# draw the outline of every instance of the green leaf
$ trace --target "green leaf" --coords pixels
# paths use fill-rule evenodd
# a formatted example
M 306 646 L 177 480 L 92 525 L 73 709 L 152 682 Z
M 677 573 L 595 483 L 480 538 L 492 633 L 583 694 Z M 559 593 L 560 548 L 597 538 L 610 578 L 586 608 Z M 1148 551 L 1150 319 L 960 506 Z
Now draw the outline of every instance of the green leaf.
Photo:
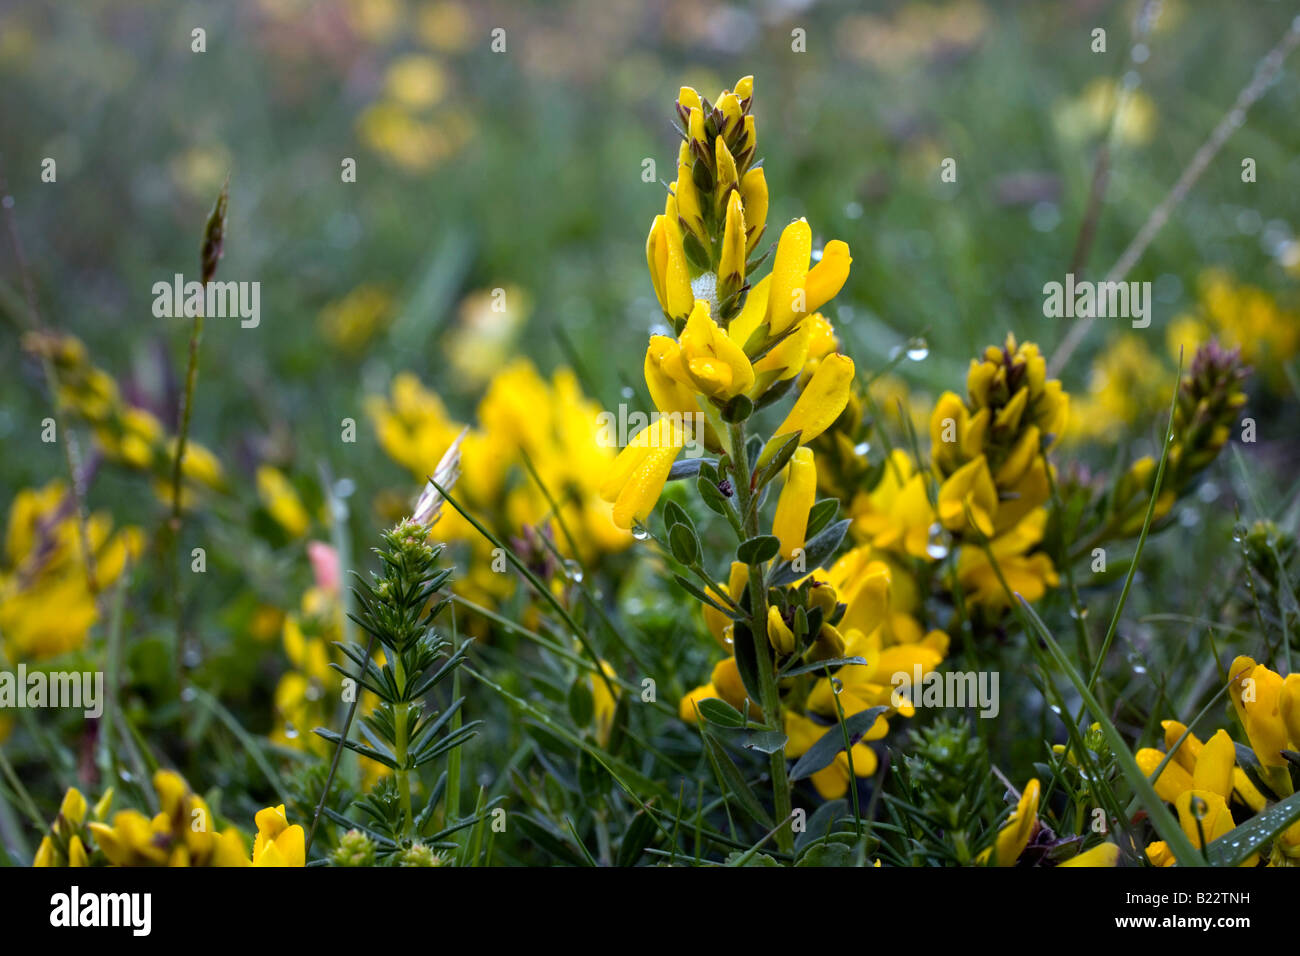
M 570 686 L 567 700 L 569 712 L 576 726 L 582 728 L 588 727 L 594 715 L 594 697 L 587 677 L 583 675 L 576 678 Z
M 731 399 L 722 409 L 722 419 L 729 423 L 743 422 L 748 419 L 754 410 L 754 403 L 747 396 L 740 394 Z
M 880 715 L 889 710 L 888 706 L 881 705 L 867 709 L 845 718 L 843 730 L 838 723 L 831 725 L 818 741 L 796 762 L 790 774 L 791 781 L 806 778 L 830 765 L 839 753 L 845 750 L 845 730 L 851 743 L 856 743 L 872 726 Z
M 853 863 L 853 852 L 851 847 L 839 842 L 831 842 L 827 841 L 813 845 L 804 853 L 800 856 L 796 863 L 796 867 L 850 867 Z
M 783 679 L 812 672 L 822 672 L 826 667 L 835 668 L 841 666 L 853 664 L 867 664 L 866 659 L 857 656 L 832 658 L 803 664 L 781 671 L 780 677 Z
M 782 561 L 773 570 L 769 576 L 768 585 L 777 587 L 791 584 L 812 571 L 822 566 L 833 556 L 840 546 L 851 524 L 851 519 L 843 519 L 830 525 L 806 542 L 803 556 L 803 571 L 796 571 L 791 561 Z
M 574 851 L 544 825 L 525 814 L 514 814 L 511 821 L 517 823 L 524 832 L 525 837 L 551 856 L 558 862 L 577 867 L 584 867 L 590 865 L 587 860 Z
M 779 539 L 772 535 L 759 535 L 742 542 L 737 549 L 737 558 L 740 562 L 751 566 L 764 563 L 777 555 L 780 547 Z
M 741 741 L 743 748 L 769 755 L 775 753 L 785 747 L 789 741 L 786 734 L 778 731 L 764 730 L 756 730 L 745 735 Z
M 716 481 L 702 475 L 697 481 L 697 490 L 704 504 L 711 510 L 724 517 L 729 513 L 729 505 L 726 498 L 717 486 Z
M 682 458 L 671 466 L 667 481 L 672 481 L 695 477 L 700 474 L 703 466 L 709 460 L 702 458 Z
M 668 534 L 669 548 L 674 558 L 682 564 L 688 567 L 692 567 L 699 563 L 701 555 L 701 545 L 693 527 L 683 523 L 678 523 L 671 526 Z
M 769 461 L 765 464 L 756 481 L 756 487 L 761 488 L 776 477 L 789 461 L 800 444 L 800 433 L 792 433 L 778 448 Z
M 1264 811 L 1210 843 L 1205 850 L 1212 866 L 1237 867 L 1247 860 L 1260 846 L 1279 835 L 1300 818 L 1300 793 L 1295 793 Z
M 808 539 L 812 539 L 833 520 L 841 504 L 837 499 L 827 498 L 816 502 L 809 513 L 806 535 Z
M 773 829 L 773 823 L 744 777 L 721 745 L 707 730 L 703 730 L 703 735 L 709 760 L 724 787 L 746 813 L 762 826 L 768 829 Z
M 664 502 L 663 513 L 664 527 L 670 532 L 674 525 L 681 523 L 693 529 L 693 523 L 687 513 L 681 505 L 675 501 L 669 499 Z
M 673 574 L 674 579 L 678 585 L 698 600 L 710 606 L 716 610 L 734 620 L 740 620 L 739 616 L 732 610 L 723 605 L 720 600 L 710 595 L 690 580 L 679 574 Z
M 630 867 L 635 865 L 652 842 L 658 829 L 655 819 L 649 812 L 641 811 L 634 816 L 625 833 L 618 850 L 617 865 L 621 867 Z
M 753 701 L 761 701 L 761 676 L 753 637 L 748 625 L 744 620 L 736 620 L 733 630 L 733 649 L 738 671 L 749 698 Z
M 707 698 L 697 702 L 697 706 L 702 716 L 711 723 L 722 727 L 733 728 L 743 728 L 746 722 L 744 716 L 732 706 L 721 699 L 713 698 Z
M 837 821 L 848 814 L 849 806 L 846 800 L 839 798 L 822 804 L 808 819 L 805 830 L 797 835 L 795 842 L 796 851 L 800 851 L 810 843 L 823 839 Z

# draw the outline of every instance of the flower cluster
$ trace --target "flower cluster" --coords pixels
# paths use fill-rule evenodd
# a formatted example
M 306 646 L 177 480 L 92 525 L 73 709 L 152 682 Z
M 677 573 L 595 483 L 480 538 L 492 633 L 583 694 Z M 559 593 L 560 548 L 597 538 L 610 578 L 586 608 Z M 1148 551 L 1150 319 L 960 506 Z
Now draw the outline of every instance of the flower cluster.
M 1237 656 L 1228 669 L 1229 692 L 1235 712 L 1255 759 L 1249 761 L 1227 731 L 1219 729 L 1204 743 L 1179 721 L 1163 721 L 1166 752 L 1144 747 L 1135 755 L 1139 766 L 1149 777 L 1165 764 L 1154 784 L 1158 795 L 1175 806 L 1181 826 L 1191 843 L 1199 849 L 1228 833 L 1243 819 L 1294 793 L 1286 752 L 1300 752 L 1300 673 L 1284 677 L 1247 656 Z M 1268 866 L 1300 866 L 1300 823 L 1293 823 L 1273 840 L 1266 858 Z M 1153 842 L 1146 849 L 1147 857 L 1157 866 L 1174 865 L 1175 859 L 1164 841 Z M 1241 865 L 1252 866 L 1258 863 L 1257 854 Z
M 153 413 L 124 399 L 116 381 L 109 373 L 91 363 L 84 344 L 74 337 L 49 333 L 30 333 L 23 340 L 24 351 L 49 363 L 56 377 L 60 403 L 68 408 L 91 427 L 97 445 L 109 461 L 151 476 L 158 499 L 170 504 L 172 496 L 171 471 L 176 453 L 176 440 Z M 181 501 L 189 509 L 204 491 L 225 491 L 227 483 L 219 461 L 211 451 L 188 438 L 182 463 Z
M 297 867 L 305 866 L 304 833 L 301 826 L 288 824 L 283 805 L 258 811 L 255 819 L 257 830 L 250 859 L 243 836 L 233 827 L 218 832 L 205 799 L 192 792 L 184 777 L 172 771 L 159 770 L 152 779 L 159 810 L 152 818 L 136 809 L 119 810 L 105 823 L 114 795 L 110 788 L 89 812 L 84 796 L 75 788 L 67 790 L 56 819 L 36 853 L 33 865 L 44 867 L 126 866 Z
M 115 583 L 130 560 L 139 558 L 144 538 L 138 528 L 130 527 L 114 530 L 108 513 L 92 513 L 86 521 L 85 532 L 96 582 L 92 590 L 74 503 L 64 483 L 53 480 L 41 489 L 21 489 L 11 503 L 0 578 L 0 647 L 8 660 L 39 660 L 81 648 L 98 615 L 95 593 Z
M 441 399 L 407 372 L 395 377 L 389 397 L 371 396 L 366 406 L 376 425 L 381 447 L 422 485 L 448 448 L 461 436 L 461 477 L 457 485 L 457 497 L 476 513 L 499 517 L 502 523 L 495 530 L 504 538 L 544 535 L 558 554 L 589 560 L 624 549 L 632 537 L 614 525 L 597 492 L 601 478 L 614 458 L 614 450 L 599 441 L 599 408 L 584 396 L 575 376 L 568 370 L 557 371 L 549 382 L 525 359 L 502 368 L 493 378 L 478 408 L 478 427 L 468 429 L 452 419 Z M 456 511 L 447 512 L 438 527 L 443 541 L 464 543 L 474 551 L 465 578 L 457 581 L 458 592 L 482 603 L 494 604 L 512 593 L 514 577 L 493 572 L 492 544 Z M 546 555 L 543 545 L 532 549 Z

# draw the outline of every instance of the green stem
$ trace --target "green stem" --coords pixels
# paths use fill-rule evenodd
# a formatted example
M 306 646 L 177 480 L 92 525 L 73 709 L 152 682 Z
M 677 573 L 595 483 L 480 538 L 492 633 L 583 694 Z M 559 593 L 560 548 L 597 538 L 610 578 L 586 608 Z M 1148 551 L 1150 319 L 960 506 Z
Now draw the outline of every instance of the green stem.
M 751 615 L 750 626 L 758 667 L 760 683 L 760 703 L 769 729 L 777 733 L 783 733 L 783 722 L 778 684 L 767 634 L 767 601 L 764 566 L 760 564 L 750 564 L 748 570 Z M 747 539 L 758 535 L 758 517 L 746 452 L 744 423 L 729 424 L 731 470 L 739 503 L 742 523 Z M 769 755 L 770 774 L 773 782 L 775 814 L 778 825 L 776 836 L 779 849 L 784 853 L 793 853 L 793 835 L 789 822 L 792 811 L 784 745 Z
M 401 835 L 405 836 L 410 830 L 413 820 L 411 792 L 407 766 L 408 754 L 408 722 L 410 703 L 404 700 L 394 706 L 395 744 L 394 753 L 398 766 L 396 773 L 396 782 L 401 798 L 403 815 Z M 400 654 L 395 655 L 394 668 L 395 681 L 400 691 L 405 695 L 406 683 L 405 671 Z

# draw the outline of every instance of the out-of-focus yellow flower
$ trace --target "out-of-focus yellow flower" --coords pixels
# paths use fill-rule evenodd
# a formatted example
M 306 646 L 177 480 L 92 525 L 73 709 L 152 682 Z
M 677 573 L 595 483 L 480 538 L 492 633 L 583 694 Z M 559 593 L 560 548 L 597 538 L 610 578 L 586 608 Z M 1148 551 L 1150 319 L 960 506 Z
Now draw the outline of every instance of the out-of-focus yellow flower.
M 329 305 L 321 312 L 319 322 L 326 337 L 341 351 L 352 353 L 358 352 L 366 346 L 377 332 L 385 326 L 392 316 L 392 299 L 389 293 L 377 285 L 366 283 L 355 288 L 341 299 Z
M 1010 606 L 1010 599 L 998 577 L 998 570 L 1013 594 L 1019 594 L 1031 602 L 1041 599 L 1048 587 L 1057 587 L 1060 579 L 1048 555 L 1042 552 L 1029 553 L 1042 539 L 1047 519 L 1046 509 L 1040 509 L 1022 521 L 1011 530 L 993 539 L 988 546 L 997 562 L 996 570 L 982 547 L 972 546 L 963 547 L 958 557 L 958 576 L 968 600 L 990 609 L 1004 609 Z
M 982 852 L 978 858 L 979 865 L 994 865 L 1000 867 L 1012 867 L 1039 828 L 1038 811 L 1040 799 L 1040 785 L 1038 779 L 1032 779 L 1025 788 L 1014 811 L 998 832 L 994 846 Z
M 1125 145 L 1139 146 L 1149 143 L 1154 135 L 1157 113 L 1154 101 L 1141 89 L 1123 89 L 1112 77 L 1098 77 L 1090 82 L 1076 98 L 1059 104 L 1056 110 L 1056 123 L 1061 135 L 1072 140 L 1091 139 L 1105 134 L 1114 122 L 1114 140 Z
M 1069 419 L 1066 437 L 1072 440 L 1105 439 L 1119 429 L 1133 424 L 1168 407 L 1175 380 L 1172 372 L 1139 335 L 1125 334 L 1117 337 L 1094 361 L 1088 377 L 1087 392 L 1080 397 Z
M 62 481 L 52 481 L 40 489 L 19 490 L 10 506 L 3 562 L 0 566 L 0 634 L 3 638 L 5 655 L 11 660 L 39 660 L 81 648 L 98 615 L 87 572 L 75 509 Z M 87 518 L 85 531 L 99 591 L 110 586 L 121 576 L 129 561 L 137 561 L 143 549 L 143 535 L 138 528 L 128 527 L 113 532 L 111 516 L 98 511 Z
M 121 866 L 248 866 L 243 843 L 237 831 L 230 829 L 218 833 L 206 802 L 191 791 L 188 784 L 180 775 L 170 771 L 160 770 L 153 777 L 154 788 L 160 804 L 160 812 L 152 818 L 134 809 L 121 810 L 113 816 L 111 825 L 95 820 L 87 825 L 96 845 L 111 865 Z
M 445 52 L 457 52 L 465 49 L 470 39 L 473 27 L 472 19 L 462 4 L 451 0 L 443 0 L 419 8 L 417 16 L 417 32 L 422 41 L 437 50 Z
M 944 526 L 953 530 L 963 530 L 971 526 L 987 539 L 994 534 L 993 519 L 998 507 L 998 494 L 984 456 L 980 455 L 959 468 L 943 482 L 939 491 L 937 508 L 940 519 Z
M 441 100 L 447 85 L 443 69 L 433 57 L 421 54 L 408 54 L 398 58 L 389 65 L 385 78 L 385 92 L 395 101 L 409 108 L 417 110 L 429 108 Z
M 891 452 L 875 488 L 869 493 L 858 492 L 851 508 L 854 535 L 866 540 L 877 549 L 888 550 L 932 561 L 929 553 L 930 529 L 934 522 L 934 515 L 927 493 L 924 474 L 914 468 L 906 452 L 896 449 Z
M 444 349 L 463 382 L 476 386 L 488 381 L 494 373 L 507 365 L 510 352 L 519 331 L 525 324 L 532 309 L 532 297 L 521 287 L 512 284 L 470 292 L 459 305 L 457 325 L 448 333 Z
M 1243 361 L 1259 369 L 1274 388 L 1285 387 L 1285 366 L 1300 350 L 1300 315 L 1295 310 L 1284 308 L 1273 295 L 1261 288 L 1237 281 L 1221 270 L 1213 269 L 1202 274 L 1199 281 L 1199 300 L 1195 316 L 1225 348 L 1240 350 Z
M 256 481 L 259 498 L 271 516 L 285 531 L 290 537 L 301 537 L 310 529 L 311 519 L 296 490 L 284 474 L 272 466 L 263 464 L 257 468 Z
M 617 674 L 612 665 L 602 659 L 599 663 L 603 673 L 609 680 L 602 679 L 599 675 L 593 674 L 589 677 L 593 698 L 593 716 L 598 742 L 603 746 L 608 744 L 621 690 L 616 682 Z
M 734 623 L 731 618 L 708 605 L 702 605 L 702 613 L 709 631 L 724 649 L 730 651 L 733 646 L 733 635 Z M 728 581 L 726 585 L 727 596 L 734 602 L 739 603 L 744 591 L 748 585 L 748 565 L 738 561 L 733 561 L 730 567 Z

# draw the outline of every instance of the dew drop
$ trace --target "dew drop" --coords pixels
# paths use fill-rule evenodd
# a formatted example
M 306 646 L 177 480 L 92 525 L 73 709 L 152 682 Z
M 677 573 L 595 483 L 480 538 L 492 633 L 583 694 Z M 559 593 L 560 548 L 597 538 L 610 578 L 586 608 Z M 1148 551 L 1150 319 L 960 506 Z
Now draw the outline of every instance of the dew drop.
M 924 338 L 918 337 L 909 341 L 906 354 L 908 359 L 915 362 L 920 362 L 927 358 L 929 354 L 929 348 L 928 343 Z
M 864 441 L 856 444 L 853 450 L 855 455 L 859 457 L 866 457 L 872 448 L 869 442 Z
M 565 561 L 565 572 L 567 577 L 576 583 L 582 583 L 584 576 L 583 571 L 580 565 L 576 560 L 569 559 Z

